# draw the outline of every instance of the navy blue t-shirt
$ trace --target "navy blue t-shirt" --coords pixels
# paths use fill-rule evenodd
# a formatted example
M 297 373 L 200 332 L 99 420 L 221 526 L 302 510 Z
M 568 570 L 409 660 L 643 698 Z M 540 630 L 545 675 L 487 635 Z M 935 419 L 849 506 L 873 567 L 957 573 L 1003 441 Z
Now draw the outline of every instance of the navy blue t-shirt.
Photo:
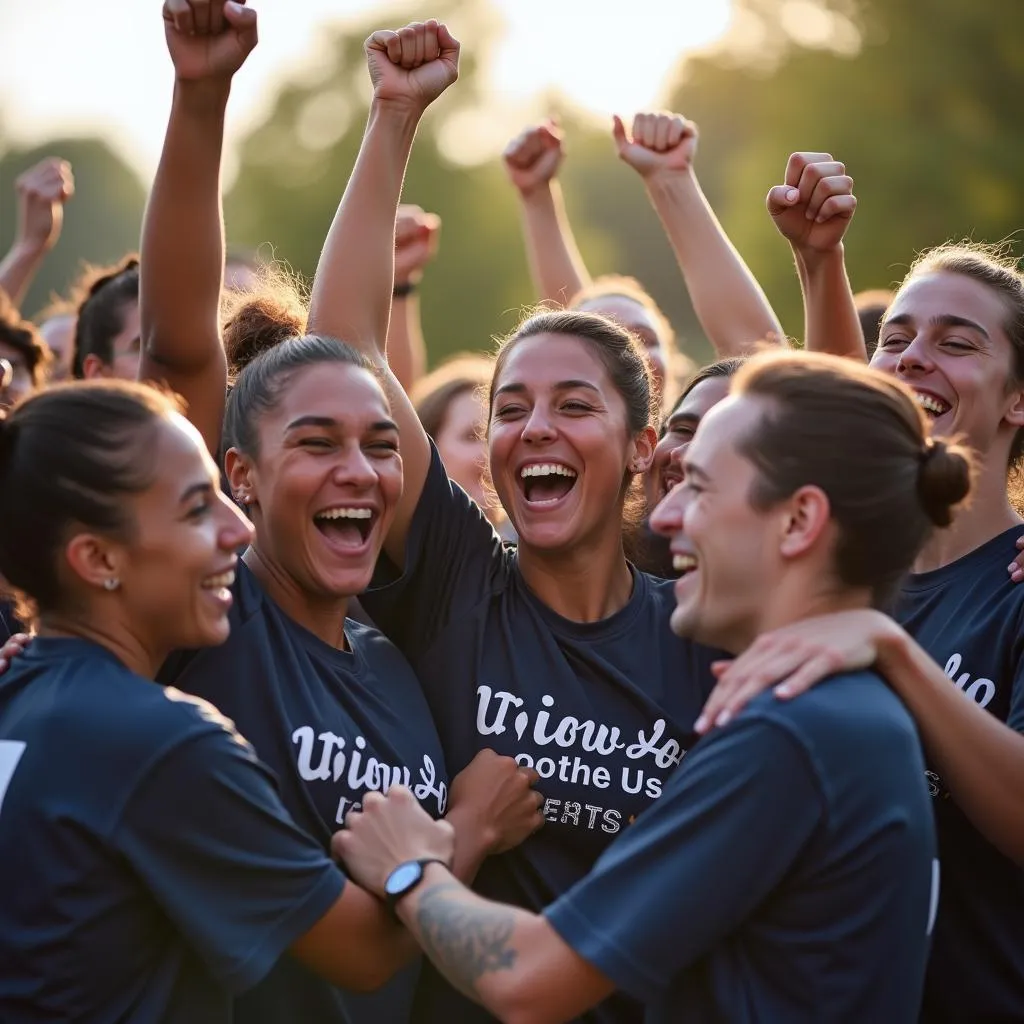
M 936 771 L 929 772 L 938 837 L 943 881 L 922 1017 L 929 1024 L 1024 1021 L 1024 871 L 986 840 L 957 805 Z M 1014 527 L 946 567 L 910 576 L 902 590 L 895 617 L 967 696 L 1018 732 L 1024 732 L 1024 587 L 1008 579 L 1005 568 L 1017 553 L 1015 543 L 1024 527 Z
M 733 722 L 698 742 L 669 781 L 661 799 L 604 854 L 592 873 L 546 912 L 547 919 L 566 942 L 619 986 L 647 1002 L 649 1024 L 672 1022 L 814 1024 L 908 1024 L 917 1016 L 927 959 L 928 935 L 939 879 L 933 823 L 918 736 L 908 713 L 879 677 L 869 672 L 834 676 L 797 701 L 782 702 L 762 693 Z
M 231 1020 L 231 996 L 258 983 L 288 947 L 322 917 L 341 895 L 344 877 L 316 843 L 296 826 L 281 804 L 271 777 L 247 744 L 212 706 L 134 675 L 106 650 L 85 640 L 39 638 L 0 681 L 0 1019 L 6 1024 L 46 1021 L 212 1024 Z
M 350 651 L 341 651 L 327 644 L 292 620 L 270 599 L 247 566 L 239 562 L 229 640 L 219 647 L 173 656 L 160 672 L 160 679 L 214 703 L 252 743 L 261 760 L 276 773 L 283 803 L 296 822 L 329 851 L 331 837 L 368 790 L 384 791 L 396 782 L 410 787 L 433 818 L 443 817 L 447 802 L 448 778 L 439 740 L 419 684 L 399 650 L 377 630 L 348 619 L 345 626 Z M 362 994 L 341 991 L 287 957 L 255 988 L 236 1002 L 235 1019 L 238 1024 L 314 1021 L 321 1024 L 407 1020 L 419 971 L 418 960 L 376 993 Z
M 13 601 L 0 599 L 0 646 L 13 635 L 26 630 L 15 614 Z
M 436 451 L 411 528 L 403 577 L 387 582 L 395 573 L 384 560 L 363 603 L 370 615 L 406 654 L 424 687 L 452 772 L 463 768 L 481 749 L 491 748 L 539 771 L 546 825 L 517 849 L 485 861 L 473 888 L 486 897 L 540 911 L 584 877 L 611 841 L 657 799 L 668 776 L 681 759 L 695 719 L 711 687 L 710 652 L 672 635 L 668 622 L 675 603 L 671 584 L 634 571 L 634 592 L 625 607 L 605 620 L 583 624 L 562 619 L 530 592 L 519 572 L 516 552 L 504 546 L 478 507 L 447 477 Z M 416 1012 L 417 1020 L 469 1022 L 490 1019 L 425 966 Z M 616 996 L 588 1018 L 606 1024 L 640 1020 L 642 1008 L 625 996 Z

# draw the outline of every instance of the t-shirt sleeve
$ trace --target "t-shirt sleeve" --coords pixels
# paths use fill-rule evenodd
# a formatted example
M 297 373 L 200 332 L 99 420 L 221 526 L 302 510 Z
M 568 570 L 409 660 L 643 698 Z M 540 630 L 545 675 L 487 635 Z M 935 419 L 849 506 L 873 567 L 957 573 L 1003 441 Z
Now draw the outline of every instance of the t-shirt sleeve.
M 728 727 L 703 739 L 686 757 L 664 793 L 601 857 L 592 871 L 546 911 L 547 919 L 564 940 L 624 991 L 642 1000 L 666 992 L 676 974 L 691 965 L 744 920 L 786 873 L 821 820 L 822 800 L 815 774 L 803 746 L 784 729 L 760 718 L 741 718 Z
M 279 799 L 272 776 L 256 759 L 250 746 L 223 729 L 211 727 L 170 750 L 145 774 L 124 809 L 113 839 L 173 924 L 206 964 L 212 975 L 232 993 L 242 992 L 262 979 L 285 950 L 325 914 L 342 892 L 344 877 L 324 851 L 292 821 Z
M 507 561 L 502 541 L 476 503 L 448 477 L 436 448 L 431 444 L 431 463 L 408 534 L 404 567 L 398 567 L 382 554 L 369 589 L 360 599 L 371 620 L 411 659 L 428 650 L 437 636 L 456 616 L 465 613 L 500 586 Z

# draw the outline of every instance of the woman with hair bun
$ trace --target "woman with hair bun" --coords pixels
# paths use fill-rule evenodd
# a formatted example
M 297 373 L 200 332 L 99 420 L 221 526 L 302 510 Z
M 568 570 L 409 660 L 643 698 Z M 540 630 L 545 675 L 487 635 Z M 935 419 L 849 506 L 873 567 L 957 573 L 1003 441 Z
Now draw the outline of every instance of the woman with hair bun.
M 704 714 L 708 723 L 732 714 L 750 694 L 770 684 L 787 697 L 806 689 L 837 665 L 855 667 L 876 664 L 914 715 L 926 749 L 942 866 L 942 888 L 921 1017 L 928 1024 L 1019 1020 L 1024 1002 L 1024 948 L 1019 925 L 1024 916 L 1024 601 L 1024 590 L 1004 575 L 1024 534 L 1024 523 L 1008 495 L 1024 459 L 1024 276 L 1001 248 L 958 243 L 924 252 L 910 269 L 883 318 L 872 366 L 910 387 L 936 438 L 921 474 L 941 503 L 947 466 L 941 458 L 942 439 L 959 438 L 975 453 L 978 468 L 972 501 L 948 528 L 938 531 L 922 549 L 892 608 L 897 624 L 879 613 L 853 612 L 819 619 L 763 638 L 723 674 Z

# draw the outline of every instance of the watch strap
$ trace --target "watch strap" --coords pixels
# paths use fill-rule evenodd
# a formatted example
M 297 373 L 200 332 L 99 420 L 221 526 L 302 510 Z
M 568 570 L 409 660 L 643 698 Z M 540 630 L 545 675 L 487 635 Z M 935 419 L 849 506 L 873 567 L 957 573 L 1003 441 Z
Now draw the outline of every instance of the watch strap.
M 385 893 L 385 901 L 389 910 L 394 914 L 397 903 L 416 888 L 423 881 L 426 865 L 437 863 L 450 870 L 450 866 L 443 860 L 439 858 L 424 858 L 405 862 L 395 868 L 389 877 L 402 868 L 409 864 L 417 864 L 420 868 L 419 874 L 412 882 L 398 893 Z

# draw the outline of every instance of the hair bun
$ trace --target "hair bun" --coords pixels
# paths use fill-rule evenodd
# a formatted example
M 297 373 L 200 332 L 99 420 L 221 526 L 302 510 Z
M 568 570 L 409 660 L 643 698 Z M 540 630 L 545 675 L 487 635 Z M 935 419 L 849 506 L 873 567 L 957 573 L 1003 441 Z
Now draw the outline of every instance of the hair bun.
M 954 510 L 967 496 L 971 488 L 972 461 L 970 453 L 959 445 L 949 444 L 940 438 L 928 438 L 921 451 L 918 474 L 918 493 L 924 509 L 930 520 L 938 527 L 946 527 L 952 522 Z

